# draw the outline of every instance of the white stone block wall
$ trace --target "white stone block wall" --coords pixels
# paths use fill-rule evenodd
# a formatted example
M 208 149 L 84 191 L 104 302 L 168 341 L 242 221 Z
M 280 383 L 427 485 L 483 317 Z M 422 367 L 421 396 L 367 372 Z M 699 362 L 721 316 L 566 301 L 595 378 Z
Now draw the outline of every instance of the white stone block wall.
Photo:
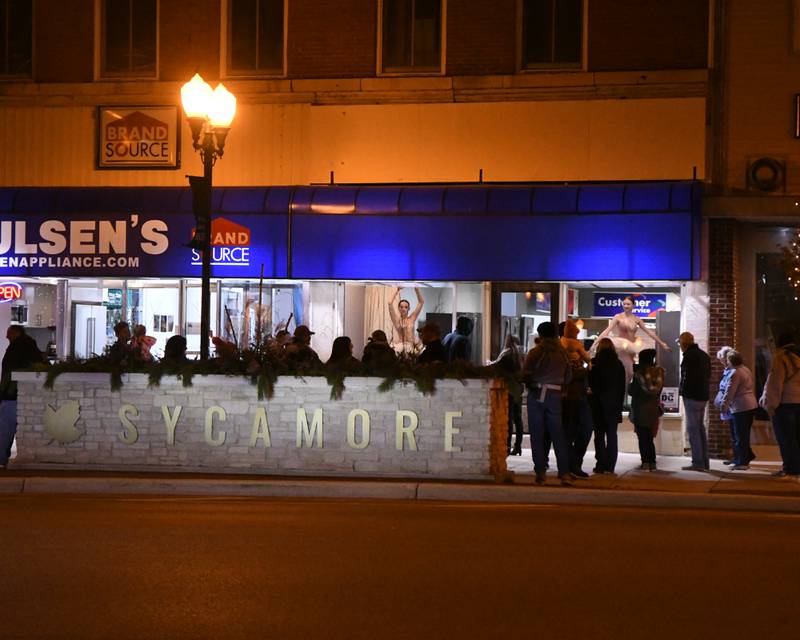
M 124 388 L 112 392 L 107 374 L 61 374 L 50 391 L 43 388 L 44 374 L 15 373 L 19 385 L 17 451 L 18 465 L 66 464 L 81 468 L 239 472 L 280 474 L 463 478 L 487 477 L 498 472 L 497 456 L 492 459 L 490 380 L 439 380 L 435 396 L 422 396 L 412 384 L 399 384 L 388 393 L 378 392 L 379 378 L 348 378 L 342 399 L 331 400 L 329 383 L 321 377 L 280 377 L 271 400 L 258 401 L 256 387 L 242 377 L 194 376 L 192 387 L 183 387 L 181 381 L 165 376 L 157 387 L 149 388 L 144 374 L 123 376 Z M 322 447 L 316 437 L 309 443 L 304 437 L 298 447 L 298 409 L 304 409 L 311 432 L 315 411 L 322 410 Z M 414 433 L 415 451 L 406 437 L 401 451 L 397 449 L 397 412 L 407 412 L 404 425 L 415 415 L 419 423 Z M 254 429 L 265 431 L 259 412 L 266 416 L 269 433 L 269 447 L 262 436 L 251 446 Z M 365 444 L 363 420 L 369 417 L 369 441 Z M 355 421 L 348 442 L 348 419 Z M 167 425 L 174 421 L 174 443 Z M 76 401 L 80 412 L 72 425 L 75 409 Z

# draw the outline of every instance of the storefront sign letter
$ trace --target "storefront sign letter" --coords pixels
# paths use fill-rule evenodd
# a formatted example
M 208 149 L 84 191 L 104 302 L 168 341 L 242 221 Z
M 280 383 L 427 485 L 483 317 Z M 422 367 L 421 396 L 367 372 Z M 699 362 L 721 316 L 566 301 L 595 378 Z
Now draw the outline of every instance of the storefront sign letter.
M 166 445 L 175 445 L 175 429 L 182 410 L 182 405 L 177 405 L 173 414 L 170 415 L 169 407 L 162 405 L 162 414 L 166 428 Z
M 297 408 L 296 436 L 296 447 L 300 448 L 304 446 L 309 447 L 314 447 L 313 442 L 316 438 L 316 445 L 319 449 L 323 447 L 323 428 L 322 424 L 323 418 L 323 412 L 321 408 L 315 410 L 313 415 L 311 427 L 309 426 L 306 412 L 304 408 Z
M 460 433 L 460 429 L 456 428 L 453 424 L 454 418 L 458 418 L 462 417 L 462 411 L 447 411 L 445 414 L 445 452 L 461 452 L 461 447 L 457 447 L 453 445 L 453 435 Z
M 265 448 L 270 448 L 271 446 L 268 418 L 264 407 L 258 407 L 255 414 L 250 440 L 250 447 L 255 447 L 259 438 L 263 440 Z
M 406 410 L 398 410 L 396 413 L 396 450 L 400 451 L 404 451 L 404 438 L 408 438 L 409 450 L 413 451 L 417 451 L 417 445 L 415 433 L 419 423 L 419 418 L 415 412 Z M 408 427 L 405 424 L 407 417 L 409 422 Z
M 125 431 L 118 434 L 119 440 L 126 444 L 133 444 L 138 441 L 139 434 L 136 425 L 130 420 L 129 415 L 136 418 L 139 414 L 138 410 L 134 405 L 126 404 L 120 407 L 118 414 L 121 423 Z
M 356 409 L 350 412 L 348 416 L 347 427 L 347 441 L 349 446 L 354 449 L 364 449 L 369 445 L 370 439 L 370 418 L 369 414 L 366 410 Z M 362 426 L 362 437 L 360 441 L 356 443 L 355 430 L 355 424 L 357 416 L 361 418 Z
M 221 423 L 226 420 L 226 413 L 223 407 L 217 406 L 212 406 L 207 409 L 205 417 L 205 440 L 208 445 L 215 447 L 223 445 L 226 438 L 226 432 L 221 430 L 216 438 L 214 438 L 213 429 L 214 416 L 217 415 Z

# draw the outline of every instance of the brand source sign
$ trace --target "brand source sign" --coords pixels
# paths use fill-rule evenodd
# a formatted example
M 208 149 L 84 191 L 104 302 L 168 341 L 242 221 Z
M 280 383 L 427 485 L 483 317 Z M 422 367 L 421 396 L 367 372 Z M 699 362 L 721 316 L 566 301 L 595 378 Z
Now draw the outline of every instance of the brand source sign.
M 623 311 L 622 302 L 625 297 L 630 296 L 634 299 L 633 315 L 645 318 L 655 318 L 658 312 L 666 309 L 667 294 L 637 294 L 594 292 L 593 317 L 611 317 Z
M 177 107 L 170 106 L 162 107 L 140 107 L 133 109 L 129 107 L 100 107 L 98 113 L 98 168 L 116 168 L 120 169 L 141 168 L 163 168 L 170 169 L 179 167 L 179 155 L 180 133 Z
M 250 244 L 251 238 L 250 229 L 225 218 L 216 218 L 211 221 L 211 232 L 212 266 L 227 266 L 246 267 L 250 265 Z M 191 265 L 202 265 L 202 253 L 193 248 Z
M 0 278 L 36 276 L 199 277 L 201 272 L 200 253 L 187 246 L 193 235 L 194 217 L 189 214 L 141 215 L 110 214 L 104 216 L 75 214 L 64 216 L 3 214 L 0 220 Z M 255 215 L 242 214 L 212 218 L 212 239 L 213 275 L 219 277 L 259 276 L 262 263 L 266 277 L 285 277 L 285 219 L 280 216 L 259 215 L 257 225 Z M 255 237 L 250 231 L 256 227 L 261 233 Z

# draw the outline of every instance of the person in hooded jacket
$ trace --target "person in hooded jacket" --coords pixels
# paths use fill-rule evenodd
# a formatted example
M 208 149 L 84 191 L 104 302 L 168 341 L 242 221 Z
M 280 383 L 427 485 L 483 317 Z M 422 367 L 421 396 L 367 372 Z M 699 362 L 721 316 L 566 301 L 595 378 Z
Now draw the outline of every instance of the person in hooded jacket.
M 472 333 L 474 326 L 474 322 L 469 318 L 465 316 L 459 316 L 456 325 L 456 330 L 448 334 L 443 341 L 443 345 L 447 352 L 448 356 L 448 362 L 453 362 L 457 360 L 471 361 L 472 346 L 469 337 Z
M 777 349 L 774 356 L 761 399 L 759 404 L 770 414 L 773 428 L 783 461 L 783 468 L 773 475 L 788 479 L 800 479 L 800 347 L 796 344 L 793 334 L 786 333 L 779 336 L 776 343 Z
M 590 399 L 593 417 L 596 465 L 594 469 L 595 474 L 614 473 L 618 455 L 618 440 L 617 433 L 618 425 L 622 420 L 622 413 L 626 391 L 626 373 L 624 365 L 619 358 L 613 341 L 603 337 L 598 343 L 595 357 L 588 375 L 591 392 Z

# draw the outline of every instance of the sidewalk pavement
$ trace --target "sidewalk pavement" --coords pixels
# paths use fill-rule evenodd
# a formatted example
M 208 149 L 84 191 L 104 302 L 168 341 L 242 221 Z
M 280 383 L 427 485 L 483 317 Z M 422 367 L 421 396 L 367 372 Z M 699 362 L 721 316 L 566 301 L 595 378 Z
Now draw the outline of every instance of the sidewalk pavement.
M 638 454 L 620 454 L 616 475 L 591 475 L 587 480 L 576 480 L 573 487 L 560 487 L 554 472 L 549 472 L 546 486 L 534 485 L 530 450 L 525 449 L 522 456 L 508 458 L 510 474 L 505 482 L 372 478 L 310 477 L 150 472 L 143 470 L 121 471 L 75 471 L 65 467 L 58 469 L 19 468 L 12 464 L 6 472 L 0 472 L 0 494 L 127 494 L 219 497 L 224 496 L 302 498 L 389 499 L 432 501 L 465 501 L 489 503 L 582 505 L 594 506 L 710 509 L 800 513 L 800 481 L 774 478 L 769 474 L 780 467 L 776 462 L 754 463 L 749 471 L 732 471 L 719 461 L 712 461 L 710 472 L 681 471 L 691 461 L 684 457 L 663 456 L 658 459 L 658 472 L 640 472 Z M 591 451 L 584 462 L 584 470 L 590 472 L 594 462 Z M 551 458 L 551 469 L 555 469 L 555 460 Z

